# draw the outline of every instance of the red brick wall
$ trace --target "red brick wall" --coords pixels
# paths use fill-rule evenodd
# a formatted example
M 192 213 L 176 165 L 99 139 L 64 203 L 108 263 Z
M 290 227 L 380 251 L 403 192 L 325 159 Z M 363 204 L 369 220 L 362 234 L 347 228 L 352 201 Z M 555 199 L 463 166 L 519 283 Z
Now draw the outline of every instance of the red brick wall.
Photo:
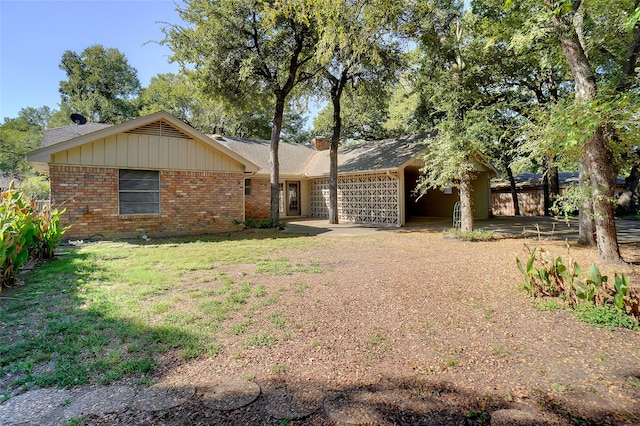
M 259 179 L 251 178 L 252 186 L 251 195 L 245 195 L 245 214 L 247 219 L 255 219 L 260 220 L 269 219 L 270 215 L 270 179 Z
M 51 198 L 53 207 L 66 208 L 66 212 L 61 216 L 61 224 L 73 226 L 65 233 L 65 238 L 88 238 L 93 236 L 116 237 L 131 237 L 145 234 L 150 237 L 205 234 L 240 229 L 234 222 L 243 220 L 243 177 L 241 173 L 198 172 L 190 171 L 160 171 L 160 215 L 120 216 L 118 212 L 118 168 L 108 168 L 50 165 Z

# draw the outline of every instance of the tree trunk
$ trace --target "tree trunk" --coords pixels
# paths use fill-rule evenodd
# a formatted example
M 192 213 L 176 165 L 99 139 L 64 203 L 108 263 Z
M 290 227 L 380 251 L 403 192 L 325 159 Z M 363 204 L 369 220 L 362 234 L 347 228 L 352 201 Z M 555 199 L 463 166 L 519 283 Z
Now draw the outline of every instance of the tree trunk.
M 615 175 L 615 171 L 612 152 L 607 145 L 602 127 L 598 127 L 585 143 L 585 149 L 583 158 L 585 169 L 590 174 L 591 194 L 596 232 L 596 240 L 600 262 L 607 263 L 623 263 L 620 255 L 615 227 L 615 220 L 611 198 Z M 579 37 L 582 29 L 580 19 L 569 22 L 567 18 L 570 14 L 562 16 L 554 13 L 553 22 L 556 29 L 563 53 L 568 63 L 575 82 L 575 102 L 584 103 L 595 99 L 597 91 L 596 79 Z M 581 1 L 572 2 L 574 16 L 581 17 Z M 555 1 L 547 0 L 553 7 Z
M 552 165 L 548 168 L 547 173 L 548 183 L 549 187 L 550 207 L 554 207 L 553 206 L 560 194 L 559 181 L 559 176 L 558 167 L 554 164 L 553 157 L 550 161 Z
M 586 156 L 590 173 L 591 189 L 595 215 L 594 219 L 596 227 L 596 240 L 598 248 L 599 261 L 603 263 L 624 263 L 621 257 L 617 240 L 615 219 L 612 201 L 614 193 L 616 175 L 615 170 L 612 166 L 614 161 L 612 151 L 607 147 L 603 129 L 599 126 L 595 132 L 586 142 Z
M 595 227 L 592 198 L 584 200 L 580 209 L 579 210 L 579 227 L 578 244 L 584 246 L 592 246 L 596 244 L 595 235 Z M 584 158 L 579 161 L 579 185 L 582 187 L 590 185 L 590 180 Z
M 472 232 L 474 228 L 473 201 L 472 194 L 473 190 L 472 185 L 472 175 L 467 175 L 460 183 L 459 187 L 460 203 L 461 232 Z
M 340 141 L 342 120 L 341 117 L 341 97 L 344 88 L 348 80 L 348 67 L 342 71 L 339 79 L 327 72 L 327 77 L 331 83 L 331 97 L 333 108 L 333 129 L 330 147 L 330 164 L 329 187 L 329 224 L 339 224 L 338 211 L 338 149 Z
M 329 187 L 329 224 L 339 224 L 338 211 L 338 148 L 340 139 L 341 127 L 340 104 L 340 98 L 332 96 L 333 108 L 334 108 L 333 117 L 333 130 L 330 148 L 330 164 Z
M 559 195 L 559 184 L 558 169 L 555 165 L 553 156 L 548 153 L 545 157 L 543 162 L 544 166 L 543 184 L 544 190 L 544 216 L 552 216 L 553 214 L 552 210 L 555 202 Z
M 504 166 L 507 172 L 508 178 L 510 185 L 511 193 L 513 202 L 514 210 L 514 216 L 520 216 L 521 214 L 520 210 L 517 189 L 515 179 L 511 167 L 505 162 Z
M 279 143 L 282 126 L 285 102 L 285 97 L 280 92 L 276 94 L 276 104 L 273 124 L 272 129 L 270 148 L 270 164 L 271 168 L 270 177 L 270 221 L 272 227 L 277 227 L 279 223 L 280 199 L 279 174 Z

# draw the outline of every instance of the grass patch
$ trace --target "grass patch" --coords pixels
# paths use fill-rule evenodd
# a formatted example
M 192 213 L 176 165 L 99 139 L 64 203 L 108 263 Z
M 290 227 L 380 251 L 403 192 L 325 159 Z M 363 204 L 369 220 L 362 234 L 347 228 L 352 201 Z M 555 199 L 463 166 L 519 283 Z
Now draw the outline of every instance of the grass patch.
M 537 299 L 533 301 L 533 305 L 537 310 L 542 311 L 554 311 L 563 310 L 564 308 L 557 300 L 551 299 Z
M 255 271 L 257 273 L 261 273 L 279 276 L 290 275 L 297 273 L 315 274 L 323 272 L 316 260 L 308 264 L 310 265 L 300 265 L 302 264 L 292 265 L 288 258 L 280 258 L 278 259 L 264 259 L 257 262 L 258 266 Z
M 145 245 L 116 242 L 89 244 L 69 249 L 64 257 L 37 266 L 27 275 L 25 285 L 7 290 L 0 308 L 0 376 L 11 374 L 12 382 L 6 385 L 4 395 L 35 386 L 76 386 L 89 383 L 108 383 L 126 377 L 134 377 L 141 382 L 147 382 L 161 354 L 174 349 L 185 359 L 216 355 L 220 352 L 219 333 L 226 332 L 232 335 L 248 334 L 252 319 L 240 320 L 244 314 L 259 314 L 261 309 L 278 302 L 278 293 L 270 294 L 264 285 L 257 286 L 248 281 L 237 282 L 218 269 L 221 265 L 278 265 L 274 270 L 313 273 L 320 271 L 318 265 L 286 266 L 277 253 L 292 248 L 302 251 L 317 247 L 322 241 L 269 230 L 253 230 L 249 233 L 237 233 L 221 238 L 182 240 L 157 240 Z M 269 346 L 279 342 L 276 336 L 260 334 L 247 340 L 251 346 Z M 287 322 L 283 314 L 267 318 L 275 328 L 284 328 Z
M 281 364 L 275 364 L 270 369 L 272 373 L 277 374 L 281 374 L 285 373 L 288 369 L 289 368 L 285 365 Z
M 246 341 L 246 346 L 258 346 L 267 347 L 275 345 L 278 341 L 277 337 L 268 333 L 263 333 L 249 337 Z
M 451 228 L 443 231 L 445 238 L 452 238 L 461 240 L 466 241 L 476 242 L 483 241 L 490 241 L 494 240 L 494 232 L 492 231 L 481 229 L 477 229 L 469 232 L 461 230 L 457 228 Z
M 495 356 L 504 356 L 508 354 L 508 353 L 507 349 L 500 345 L 495 344 L 491 344 L 491 354 Z
M 376 347 L 382 344 L 386 339 L 384 335 L 380 333 L 376 333 L 376 334 L 372 336 L 368 339 L 366 343 L 367 347 L 371 348 Z
M 627 383 L 632 386 L 638 389 L 640 389 L 640 377 L 630 377 Z
M 277 311 L 270 314 L 270 321 L 272 326 L 277 329 L 284 329 L 287 323 L 287 320 L 285 316 L 280 312 Z

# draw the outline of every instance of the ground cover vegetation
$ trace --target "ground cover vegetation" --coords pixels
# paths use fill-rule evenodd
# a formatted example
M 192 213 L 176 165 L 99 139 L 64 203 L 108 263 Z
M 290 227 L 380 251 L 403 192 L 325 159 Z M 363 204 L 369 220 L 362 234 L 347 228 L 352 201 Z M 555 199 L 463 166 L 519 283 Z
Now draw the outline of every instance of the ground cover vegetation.
M 5 291 L 0 308 L 0 394 L 4 400 L 35 387 L 71 387 L 86 384 L 128 383 L 201 386 L 234 378 L 258 382 L 267 394 L 275 388 L 299 389 L 311 386 L 327 390 L 404 388 L 416 397 L 439 401 L 449 417 L 486 425 L 492 411 L 515 404 L 535 411 L 545 421 L 557 424 L 634 424 L 640 414 L 634 411 L 640 401 L 638 335 L 616 312 L 624 283 L 611 281 L 616 289 L 608 309 L 596 309 L 583 302 L 570 312 L 561 298 L 530 298 L 513 260 L 516 255 L 529 260 L 527 247 L 540 246 L 558 267 L 558 253 L 568 250 L 564 242 L 501 238 L 474 242 L 445 238 L 438 232 L 383 232 L 357 237 L 322 238 L 265 229 L 249 229 L 234 234 L 187 240 L 117 241 L 69 245 L 55 260 L 37 265 L 25 278 L 25 284 Z M 138 413 L 132 408 L 123 413 L 83 419 L 84 424 L 136 424 Z M 593 282 L 604 282 L 604 277 L 625 274 L 628 298 L 638 287 L 636 273 L 603 265 Z M 259 406 L 233 411 L 227 421 L 274 422 Z M 595 251 L 571 245 L 571 258 L 587 266 L 597 260 Z M 184 409 L 195 422 L 206 422 L 212 414 L 196 401 Z M 150 415 L 159 422 L 176 420 L 186 413 L 180 408 Z M 636 245 L 623 245 L 623 254 L 635 263 L 640 262 L 640 251 Z M 299 424 L 328 424 L 318 412 Z M 596 285 L 592 299 L 605 298 Z M 576 318 L 604 327 L 580 324 Z
M 586 277 L 582 277 L 581 269 L 578 263 L 569 259 L 566 264 L 561 257 L 552 258 L 550 253 L 537 247 L 529 248 L 529 255 L 525 263 L 516 257 L 516 263 L 524 278 L 525 283 L 524 287 L 527 292 L 534 297 L 558 297 L 569 307 L 574 308 L 581 312 L 583 318 L 588 319 L 584 312 L 600 313 L 601 318 L 610 317 L 610 321 L 600 319 L 588 321 L 599 325 L 620 326 L 636 330 L 640 329 L 639 323 L 640 317 L 640 293 L 637 288 L 629 288 L 629 282 L 624 273 L 619 275 L 615 273 L 614 280 L 610 281 L 608 276 L 601 274 L 599 269 L 596 265 L 592 264 Z
M 28 283 L 10 298 L 2 301 L 1 321 L 3 328 L 0 349 L 0 376 L 12 378 L 7 389 L 26 389 L 33 386 L 74 386 L 89 383 L 108 383 L 132 375 L 143 381 L 155 366 L 158 355 L 175 348 L 183 359 L 217 355 L 221 347 L 217 337 L 221 332 L 244 336 L 247 346 L 268 346 L 287 338 L 286 316 L 274 309 L 281 291 L 299 291 L 300 285 L 271 292 L 249 280 L 234 279 L 218 269 L 222 265 L 242 265 L 261 274 L 278 276 L 296 273 L 321 273 L 321 269 L 313 262 L 293 263 L 287 258 L 267 256 L 294 242 L 285 237 L 270 239 L 264 233 L 255 239 L 246 234 L 209 240 L 142 245 L 117 242 L 73 247 L 54 261 L 39 265 L 27 279 Z M 273 329 L 257 334 L 252 333 L 252 323 L 263 321 L 273 324 Z M 302 252 L 319 244 L 311 240 L 297 241 L 295 246 Z M 239 319 L 226 330 L 221 325 L 232 318 Z

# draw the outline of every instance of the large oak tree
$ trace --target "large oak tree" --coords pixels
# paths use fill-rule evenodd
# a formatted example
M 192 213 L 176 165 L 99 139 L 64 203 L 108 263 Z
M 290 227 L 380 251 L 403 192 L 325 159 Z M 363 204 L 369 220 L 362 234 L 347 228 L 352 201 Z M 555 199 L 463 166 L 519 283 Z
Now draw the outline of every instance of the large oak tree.
M 273 109 L 270 154 L 271 171 L 270 176 L 271 191 L 270 210 L 270 220 L 273 226 L 277 226 L 279 221 L 279 162 L 278 151 L 287 100 L 296 86 L 313 76 L 314 72 L 308 68 L 313 62 L 317 38 L 312 18 L 311 7 L 305 0 L 277 1 L 225 0 L 210 1 L 202 0 L 189 0 L 178 11 L 185 24 L 168 25 L 163 28 L 165 36 L 163 42 L 173 50 L 172 60 L 177 61 L 188 70 L 203 92 L 240 108 L 251 109 L 255 103 L 269 102 Z

